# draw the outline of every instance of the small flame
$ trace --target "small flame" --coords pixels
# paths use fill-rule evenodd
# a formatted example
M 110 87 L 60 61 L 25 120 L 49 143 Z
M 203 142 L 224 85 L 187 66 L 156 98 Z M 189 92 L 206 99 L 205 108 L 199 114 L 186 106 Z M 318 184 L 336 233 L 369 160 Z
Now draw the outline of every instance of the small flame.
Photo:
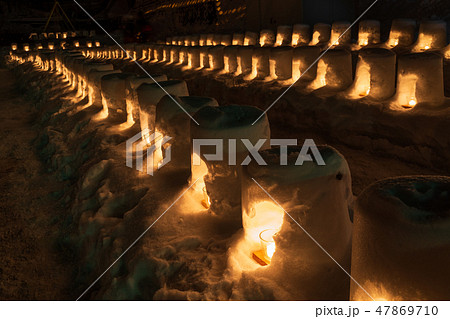
M 276 247 L 275 248 L 275 243 L 273 242 L 274 243 L 269 243 L 266 248 L 266 253 L 269 258 L 273 258 L 272 257 L 275 251 Z
M 408 105 L 409 107 L 413 107 L 416 106 L 417 102 L 415 98 L 413 97 L 412 97 L 409 102 Z

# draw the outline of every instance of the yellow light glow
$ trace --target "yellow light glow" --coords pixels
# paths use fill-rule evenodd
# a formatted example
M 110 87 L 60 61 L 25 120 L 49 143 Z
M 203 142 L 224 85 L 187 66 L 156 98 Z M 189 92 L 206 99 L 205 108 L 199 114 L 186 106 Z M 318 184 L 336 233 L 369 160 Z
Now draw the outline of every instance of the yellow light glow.
M 100 42 L 96 41 L 98 42 L 95 42 L 95 45 L 96 47 L 100 47 L 101 46 Z
M 316 78 L 309 86 L 311 89 L 316 90 L 323 87 L 327 85 L 326 77 L 327 73 L 328 65 L 321 59 L 318 64 L 317 67 L 317 73 Z
M 418 76 L 414 74 L 400 74 L 398 77 L 398 85 L 397 89 L 398 97 L 398 103 L 402 106 L 407 109 L 412 108 L 416 106 L 418 102 L 416 94 L 416 87 L 418 79 Z
M 12 44 L 14 45 L 11 46 L 13 51 L 17 50 L 17 45 Z
M 292 46 L 297 46 L 299 42 L 300 38 L 300 35 L 296 33 L 295 32 L 292 36 Z
M 412 97 L 408 103 L 409 108 L 410 107 L 414 107 L 417 103 L 416 99 L 413 97 Z
M 260 45 L 262 48 L 265 44 L 266 39 L 266 35 L 262 35 L 260 38 Z
M 205 208 L 209 209 L 211 205 L 211 201 L 208 195 L 206 188 L 206 186 L 204 186 L 202 190 L 203 192 L 203 199 L 201 203 L 202 203 L 202 204 Z
M 310 44 L 313 45 L 317 45 L 319 43 L 320 33 L 317 31 L 316 30 L 313 34 L 313 36 Z

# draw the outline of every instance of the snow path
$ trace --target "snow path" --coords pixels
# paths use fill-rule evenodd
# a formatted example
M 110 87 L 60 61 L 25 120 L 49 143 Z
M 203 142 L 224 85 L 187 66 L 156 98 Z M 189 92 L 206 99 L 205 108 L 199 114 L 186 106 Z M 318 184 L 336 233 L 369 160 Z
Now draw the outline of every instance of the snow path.
M 50 175 L 43 172 L 44 167 L 35 154 L 32 142 L 36 135 L 35 129 L 31 126 L 32 116 L 32 105 L 21 96 L 13 87 L 14 77 L 10 71 L 0 69 L 0 76 L 0 195 L 0 300 L 57 300 L 70 298 L 69 287 L 70 277 L 72 269 L 63 259 L 61 252 L 55 249 L 55 238 L 60 235 L 60 221 L 57 217 L 63 214 L 62 210 L 51 197 L 50 193 L 57 190 L 59 186 Z

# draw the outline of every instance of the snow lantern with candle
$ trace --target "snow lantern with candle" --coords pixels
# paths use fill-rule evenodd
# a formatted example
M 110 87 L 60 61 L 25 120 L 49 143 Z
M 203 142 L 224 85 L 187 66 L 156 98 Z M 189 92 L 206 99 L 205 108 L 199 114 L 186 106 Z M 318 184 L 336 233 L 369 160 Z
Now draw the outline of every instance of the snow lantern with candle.
M 351 275 L 361 286 L 351 282 L 350 300 L 390 300 L 450 300 L 450 278 L 448 266 L 450 262 L 450 236 L 450 178 L 442 176 L 409 176 L 388 179 L 374 183 L 359 195 L 355 205 L 352 260 Z
M 217 107 L 204 107 L 193 116 L 199 125 L 191 121 L 192 161 L 192 181 L 199 179 L 194 186 L 197 192 L 207 195 L 207 199 L 210 203 L 210 211 L 225 222 L 230 223 L 231 228 L 236 229 L 242 227 L 241 208 L 241 198 L 240 177 L 242 168 L 241 163 L 249 159 L 248 146 L 243 143 L 242 138 L 252 145 L 257 145 L 261 149 L 269 148 L 270 129 L 267 117 L 261 109 L 251 106 L 230 105 Z M 215 145 L 205 145 L 195 148 L 195 141 L 214 138 L 220 144 L 217 149 Z M 214 154 L 222 154 L 222 156 L 214 156 Z
M 289 46 L 281 46 L 277 47 L 271 48 L 269 64 L 270 68 L 270 74 L 269 78 L 274 80 L 283 81 L 290 79 L 292 76 L 292 70 L 293 48 Z
M 228 46 L 232 45 L 232 35 L 230 34 L 223 34 L 221 38 L 221 43 L 219 43 L 223 46 Z
M 278 26 L 277 28 L 277 32 L 275 44 L 277 46 L 284 46 L 291 45 L 292 41 L 292 36 L 293 28 L 290 26 Z
M 270 47 L 274 46 L 276 38 L 276 37 L 275 33 L 272 30 L 266 29 L 265 30 L 261 30 L 259 38 L 259 45 L 262 47 Z
M 329 42 L 329 46 L 333 45 L 334 46 L 344 46 L 349 45 L 351 44 L 351 40 L 350 23 L 346 22 L 336 22 L 332 24 L 330 41 Z
M 224 69 L 223 73 L 228 73 L 235 74 L 237 70 L 238 65 L 237 61 L 238 53 L 239 46 L 234 45 L 232 46 L 226 46 L 224 49 Z
M 416 21 L 411 19 L 393 19 L 392 23 L 388 41 L 386 43 L 387 46 L 393 48 L 398 46 L 402 47 L 411 46 L 414 42 L 416 26 Z
M 447 30 L 445 21 L 435 20 L 437 21 L 425 21 L 420 24 L 419 33 L 418 38 L 413 48 L 412 52 L 418 52 L 430 50 L 436 50 L 444 48 L 447 44 Z
M 320 55 L 320 48 L 316 46 L 303 46 L 295 48 L 293 52 L 292 65 L 292 79 L 293 83 L 301 78 L 301 81 L 311 81 L 316 78 L 317 70 L 316 66 L 311 67 Z
M 271 47 L 258 47 L 254 49 L 252 57 L 252 66 L 251 73 L 247 75 L 244 79 L 246 80 L 263 79 L 270 75 L 270 66 L 269 61 L 270 59 Z
M 259 34 L 254 32 L 248 31 L 246 33 L 245 31 L 244 42 L 243 46 L 254 46 L 258 44 L 259 43 L 258 38 L 259 40 Z
M 182 80 L 169 80 L 151 84 L 145 83 L 140 85 L 137 90 L 137 93 L 139 105 L 139 118 L 141 130 L 143 132 L 153 132 L 155 127 L 155 122 L 156 106 L 163 96 L 165 96 L 167 93 L 178 96 L 188 96 L 189 94 L 186 82 Z M 143 140 L 148 143 L 152 142 L 148 140 L 149 136 L 143 136 Z M 164 88 L 164 91 L 160 88 Z
M 208 50 L 209 70 L 222 70 L 224 67 L 224 50 L 225 46 L 221 45 L 217 45 L 217 46 L 212 47 Z
M 380 43 L 380 22 L 376 20 L 364 20 L 359 23 L 358 38 L 358 43 L 359 47 L 363 47 L 366 46 Z
M 325 45 L 329 42 L 331 34 L 331 25 L 322 23 L 318 23 L 314 25 L 312 38 L 310 42 L 310 45 L 314 46 L 315 45 Z
M 381 48 L 367 48 L 359 51 L 355 77 L 352 86 L 343 94 L 347 97 L 353 99 L 358 99 L 366 97 L 369 97 L 376 100 L 385 100 L 391 97 L 395 94 L 396 68 L 396 55 L 392 51 Z
M 294 300 L 346 300 L 351 279 L 337 266 L 336 262 L 349 272 L 350 265 L 352 228 L 350 211 L 353 201 L 350 170 L 343 156 L 330 146 L 320 146 L 316 148 L 323 163 L 318 159 L 312 150 L 299 146 L 271 147 L 260 152 L 261 157 L 267 165 L 260 165 L 254 161 L 243 167 L 242 180 L 242 218 L 244 231 L 245 253 L 257 264 L 264 266 L 258 276 L 272 279 L 285 289 Z M 316 244 L 318 243 L 328 252 L 326 253 Z M 308 234 L 316 241 L 312 241 Z
M 342 49 L 333 49 L 335 50 L 330 50 L 319 59 L 317 66 L 317 72 L 315 80 L 309 85 L 309 89 L 316 90 L 322 88 L 326 88 L 338 91 L 346 89 L 351 85 L 353 80 L 352 73 L 352 61 L 351 54 L 349 51 Z
M 232 37 L 232 45 L 236 46 L 239 45 L 244 45 L 244 34 L 240 33 L 234 33 Z
M 103 109 L 103 114 L 107 114 L 109 118 L 115 118 L 119 120 L 123 128 L 127 128 L 134 124 L 132 114 L 127 117 L 127 107 L 126 100 L 127 82 L 136 76 L 134 73 L 116 73 L 103 76 L 101 82 L 102 101 Z
M 239 48 L 238 46 L 237 61 L 237 69 L 235 75 L 238 76 L 242 74 L 242 75 L 246 76 L 252 72 L 253 54 L 255 50 L 256 49 L 252 46 L 240 46 Z
M 293 26 L 292 37 L 292 44 L 290 44 L 294 47 L 303 45 L 307 45 L 310 41 L 311 40 L 310 29 L 309 25 L 303 24 L 297 24 Z
M 443 104 L 445 100 L 444 92 L 443 73 L 443 59 L 441 55 L 433 52 L 425 52 L 421 53 L 412 53 L 398 57 L 397 82 L 397 90 L 393 105 L 400 106 L 406 109 L 414 108 L 419 102 L 431 106 L 439 106 Z

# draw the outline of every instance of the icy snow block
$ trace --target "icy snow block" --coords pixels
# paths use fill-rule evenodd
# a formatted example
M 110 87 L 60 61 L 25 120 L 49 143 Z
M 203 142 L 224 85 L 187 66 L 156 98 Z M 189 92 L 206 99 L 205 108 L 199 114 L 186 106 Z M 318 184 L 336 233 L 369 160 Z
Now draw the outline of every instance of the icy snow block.
M 359 195 L 355 206 L 351 276 L 376 300 L 450 300 L 450 276 L 449 272 L 450 254 L 450 178 L 442 176 L 408 176 L 383 180 L 372 184 Z M 352 281 L 350 296 L 351 300 L 370 300 L 370 297 Z
M 284 80 L 290 79 L 292 76 L 292 66 L 293 52 L 293 48 L 289 46 L 280 46 L 271 49 L 270 56 L 270 75 L 273 79 Z
M 396 55 L 392 51 L 381 48 L 367 48 L 359 51 L 355 77 L 352 86 L 348 89 L 347 93 L 349 97 L 355 99 L 365 97 L 367 96 L 376 100 L 385 100 L 391 97 L 395 94 L 396 76 Z
M 221 38 L 221 42 L 220 44 L 224 46 L 227 46 L 232 45 L 232 35 L 228 34 L 223 34 Z
M 259 44 L 258 38 L 259 40 L 259 34 L 254 32 L 247 31 L 246 33 L 245 31 L 244 42 L 244 46 L 254 46 Z
M 403 107 L 414 107 L 415 104 L 422 103 L 433 106 L 438 106 L 442 105 L 445 99 L 444 93 L 443 72 L 443 58 L 440 54 L 429 52 L 413 53 L 401 56 L 398 58 L 397 81 L 397 100 Z M 410 103 L 413 99 L 414 103 Z
M 241 46 L 239 47 L 238 48 L 238 71 L 237 73 L 246 75 L 252 71 L 252 59 L 255 48 L 252 46 Z
M 224 67 L 224 50 L 225 46 L 219 45 L 213 47 L 208 50 L 209 68 L 209 69 L 214 70 L 222 70 Z
M 244 45 L 244 34 L 240 33 L 234 33 L 232 37 L 232 45 Z
M 358 39 L 358 43 L 360 46 L 364 46 L 381 43 L 380 42 L 380 22 L 376 20 L 364 20 L 359 23 Z
M 237 70 L 238 65 L 237 61 L 238 51 L 239 46 L 226 46 L 223 53 L 224 55 L 224 69 L 225 73 L 235 73 Z
M 420 24 L 419 35 L 416 43 L 413 51 L 421 51 L 441 49 L 447 45 L 447 27 L 445 21 L 435 20 L 437 21 L 425 21 Z
M 331 32 L 330 45 L 341 46 L 350 45 L 351 43 L 351 32 L 349 29 L 351 24 L 348 22 L 334 22 L 332 25 Z
M 388 42 L 387 40 L 386 45 L 393 48 L 398 46 L 403 47 L 411 46 L 414 43 L 415 39 L 416 21 L 411 19 L 394 19 L 392 22 Z
M 170 97 L 166 95 L 160 101 L 156 107 L 155 131 L 162 133 L 162 135 L 171 137 L 171 162 L 165 166 L 188 171 L 190 172 L 191 164 L 190 123 L 191 119 L 186 112 L 192 116 L 202 108 L 208 106 L 213 107 L 217 107 L 218 103 L 214 98 L 208 97 L 187 96 L 181 97 L 174 96 Z
M 292 77 L 294 81 L 298 80 L 300 77 L 300 81 L 310 81 L 316 78 L 317 70 L 317 66 L 310 67 L 317 59 L 320 54 L 320 48 L 316 46 L 304 46 L 295 48 L 293 52 L 292 65 Z
M 265 139 L 260 149 L 269 148 L 270 129 L 267 117 L 261 109 L 251 106 L 229 105 L 217 107 L 204 107 L 193 116 L 199 125 L 191 121 L 191 140 L 198 139 L 219 139 L 223 144 L 223 158 L 216 160 L 208 160 L 208 154 L 216 154 L 216 147 L 212 145 L 204 145 L 199 149 L 197 154 L 206 165 L 208 171 L 203 179 L 206 186 L 206 190 L 211 202 L 210 211 L 226 220 L 230 220 L 237 229 L 242 226 L 241 211 L 241 189 L 240 184 L 241 164 L 247 157 L 249 153 L 242 139 L 247 139 L 252 145 L 256 145 L 261 139 Z M 193 162 L 192 171 L 197 163 Z
M 127 106 L 130 110 L 133 115 L 133 119 L 136 120 L 139 118 L 139 106 L 137 92 L 138 87 L 145 83 L 148 84 L 152 84 L 156 82 L 160 82 L 167 81 L 167 75 L 154 75 L 150 78 L 149 76 L 145 75 L 143 76 L 139 76 L 131 77 L 127 79 L 127 91 L 126 89 L 127 98 L 126 96 Z
M 292 39 L 292 46 L 297 47 L 295 46 L 306 45 L 310 42 L 311 38 L 310 30 L 310 26 L 305 24 L 297 24 L 293 26 Z
M 188 96 L 189 94 L 186 82 L 181 80 L 171 80 L 150 84 L 141 84 L 137 90 L 139 106 L 139 115 L 141 130 L 143 131 L 148 129 L 151 133 L 154 129 L 155 123 L 156 106 L 161 99 L 163 97 L 168 94 L 179 96 Z M 160 88 L 164 88 L 164 91 Z
M 267 29 L 260 31 L 259 41 L 259 45 L 262 47 L 268 46 L 270 47 L 274 46 L 276 38 L 276 37 L 275 33 L 271 30 Z
M 203 47 L 189 47 L 188 50 L 188 67 L 191 68 L 195 68 L 193 69 L 199 68 L 201 64 L 200 59 L 201 54 L 202 50 Z
M 343 156 L 333 148 L 328 146 L 317 146 L 322 164 L 310 149 L 308 153 L 309 158 L 302 155 L 302 146 L 288 146 L 283 157 L 278 146 L 260 152 L 261 157 L 267 165 L 259 165 L 255 160 L 242 168 L 242 217 L 245 239 L 250 249 L 259 250 L 261 234 L 264 230 L 274 230 L 275 249 L 266 273 L 261 273 L 261 276 L 267 276 L 288 291 L 293 300 L 347 300 L 351 280 L 336 264 L 306 233 L 316 240 L 345 270 L 350 271 L 352 227 L 350 212 L 353 202 L 350 171 L 347 163 Z
M 321 45 L 326 44 L 329 42 L 331 34 L 331 25 L 322 23 L 318 23 L 314 25 L 313 29 L 313 33 L 310 45 Z
M 279 26 L 277 27 L 276 44 L 278 46 L 286 46 L 291 45 L 292 41 L 292 33 L 293 29 L 292 26 L 288 26 L 284 25 L 285 26 Z

